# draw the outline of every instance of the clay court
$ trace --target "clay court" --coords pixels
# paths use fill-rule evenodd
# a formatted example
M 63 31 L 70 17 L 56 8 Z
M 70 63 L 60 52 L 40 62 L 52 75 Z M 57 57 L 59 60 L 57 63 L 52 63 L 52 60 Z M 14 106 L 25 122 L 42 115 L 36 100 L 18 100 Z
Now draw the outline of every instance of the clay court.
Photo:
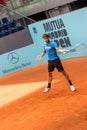
M 63 76 L 55 70 L 54 75 L 53 73 L 54 79 L 54 80 L 52 84 L 52 89 L 49 93 L 45 94 L 41 93 L 46 86 L 47 82 L 47 63 L 45 63 L 17 72 L 16 73 L 7 75 L 2 78 L 0 78 L 0 84 L 5 90 L 7 86 L 12 88 L 11 89 L 15 86 L 15 88 L 22 85 L 23 91 L 26 89 L 26 85 L 30 85 L 29 87 L 31 88 L 29 93 L 27 93 L 19 98 L 15 99 L 10 102 L 5 104 L 0 107 L 0 130 L 87 130 L 87 57 L 81 57 L 83 58 L 78 58 L 66 60 L 62 61 L 64 66 L 66 70 L 69 74 L 77 90 L 74 93 L 70 91 L 69 85 Z M 16 92 L 12 91 L 8 93 L 14 94 Z M 8 98 L 6 94 L 5 93 L 4 99 Z M 0 100 L 4 100 L 0 96 Z

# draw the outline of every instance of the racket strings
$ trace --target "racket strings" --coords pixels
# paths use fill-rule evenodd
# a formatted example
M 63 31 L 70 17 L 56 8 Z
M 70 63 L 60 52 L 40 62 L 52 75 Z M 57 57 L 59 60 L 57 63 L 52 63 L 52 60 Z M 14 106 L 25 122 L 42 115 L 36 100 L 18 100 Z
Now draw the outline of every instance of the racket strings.
M 87 49 L 87 46 L 83 44 L 80 45 L 75 48 L 79 51 L 80 50 L 82 50 Z
M 81 44 L 79 44 L 75 46 L 75 47 L 71 49 L 72 52 L 77 51 L 85 51 L 83 50 L 87 49 L 87 45 L 83 43 Z

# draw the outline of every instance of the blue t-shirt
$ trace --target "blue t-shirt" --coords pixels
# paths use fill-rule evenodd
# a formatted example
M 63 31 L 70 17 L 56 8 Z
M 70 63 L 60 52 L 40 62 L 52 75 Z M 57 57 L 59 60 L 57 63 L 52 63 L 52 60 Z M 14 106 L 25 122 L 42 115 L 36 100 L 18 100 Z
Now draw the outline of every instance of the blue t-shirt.
M 46 51 L 48 58 L 48 60 L 52 60 L 50 61 L 55 60 L 59 58 L 56 51 L 57 44 L 55 42 L 51 41 L 48 43 L 44 43 L 44 50 Z

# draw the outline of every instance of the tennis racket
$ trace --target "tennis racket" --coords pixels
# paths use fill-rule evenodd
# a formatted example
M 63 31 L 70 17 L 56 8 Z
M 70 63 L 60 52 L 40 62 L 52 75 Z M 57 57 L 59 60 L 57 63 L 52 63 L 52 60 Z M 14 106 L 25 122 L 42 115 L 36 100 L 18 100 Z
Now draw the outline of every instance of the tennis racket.
M 87 49 L 87 45 L 83 43 L 79 44 L 76 44 L 75 46 L 68 50 L 65 51 L 67 52 L 64 52 L 64 54 L 69 52 L 73 52 L 82 51 Z

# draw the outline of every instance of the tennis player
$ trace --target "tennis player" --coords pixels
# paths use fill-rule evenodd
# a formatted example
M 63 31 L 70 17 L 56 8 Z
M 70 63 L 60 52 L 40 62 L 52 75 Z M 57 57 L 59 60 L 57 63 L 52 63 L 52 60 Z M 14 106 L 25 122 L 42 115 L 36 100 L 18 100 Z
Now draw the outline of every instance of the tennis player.
M 71 91 L 74 92 L 76 90 L 70 78 L 67 73 L 66 73 L 62 64 L 58 55 L 57 56 L 58 51 L 60 53 L 68 53 L 66 52 L 68 51 L 64 50 L 58 48 L 56 43 L 52 41 L 50 41 L 50 38 L 48 34 L 45 34 L 41 37 L 43 38 L 45 42 L 44 45 L 44 49 L 42 53 L 42 54 L 37 57 L 39 61 L 40 60 L 41 60 L 43 56 L 47 53 L 48 59 L 48 77 L 49 75 L 48 80 L 48 85 L 43 92 L 45 93 L 51 90 L 51 85 L 53 77 L 52 74 L 55 68 L 64 75 L 64 76 L 68 82 L 70 86 Z

